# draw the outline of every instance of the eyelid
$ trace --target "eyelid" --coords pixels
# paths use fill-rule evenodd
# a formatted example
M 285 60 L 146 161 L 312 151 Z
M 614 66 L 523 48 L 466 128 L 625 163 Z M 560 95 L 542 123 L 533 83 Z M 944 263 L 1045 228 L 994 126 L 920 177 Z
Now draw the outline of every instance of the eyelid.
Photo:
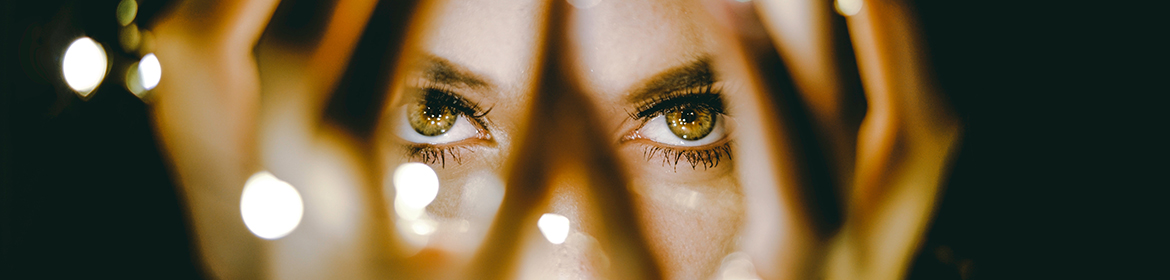
M 486 117 L 492 108 L 484 110 L 476 102 L 469 100 L 458 93 L 439 83 L 420 82 L 421 84 L 412 85 L 405 88 L 403 97 L 394 108 L 394 134 L 401 140 L 411 145 L 427 145 L 439 147 L 445 147 L 462 145 L 470 141 L 489 141 L 493 138 Z M 466 129 L 458 129 L 452 126 L 452 130 L 437 136 L 424 136 L 417 133 L 408 122 L 409 107 L 418 102 L 432 102 L 454 109 L 458 115 L 455 122 L 456 127 L 462 126 Z
M 489 127 L 490 122 L 485 117 L 494 108 L 490 107 L 484 110 L 477 102 L 468 99 L 450 87 L 440 83 L 422 81 L 415 85 L 408 86 L 404 91 L 405 97 L 395 106 L 399 108 L 413 102 L 417 102 L 429 99 L 439 99 L 435 101 L 447 104 L 455 109 L 463 116 L 467 116 L 478 129 L 490 132 Z
M 690 105 L 701 106 L 720 114 L 724 113 L 724 103 L 722 99 L 721 90 L 712 85 L 704 85 L 706 86 L 694 87 L 683 90 L 668 92 L 648 100 L 642 102 L 636 106 L 635 113 L 630 114 L 632 118 L 639 119 L 646 119 L 654 116 L 672 108 L 682 105 Z
M 718 117 L 716 127 L 712 134 L 717 132 L 724 135 L 717 139 L 702 139 L 694 141 L 690 141 L 679 139 L 672 139 L 682 144 L 678 145 L 654 140 L 649 136 L 642 134 L 647 125 L 661 117 L 663 115 L 658 115 L 652 118 L 645 119 L 634 129 L 622 137 L 619 143 L 644 140 L 660 146 L 667 146 L 678 149 L 701 149 L 725 143 L 732 138 L 736 130 L 737 124 L 735 119 L 721 112 Z M 687 145 L 688 143 L 695 145 Z

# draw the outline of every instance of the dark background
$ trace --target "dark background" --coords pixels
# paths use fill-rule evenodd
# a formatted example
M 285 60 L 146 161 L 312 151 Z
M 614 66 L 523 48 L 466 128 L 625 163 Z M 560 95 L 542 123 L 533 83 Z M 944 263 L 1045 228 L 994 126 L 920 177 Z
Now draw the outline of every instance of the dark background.
M 1158 134 L 1168 128 L 1155 97 L 1166 93 L 1164 65 L 1155 54 L 1167 49 L 1153 43 L 1167 35 L 1157 8 L 1144 3 L 1082 4 L 1060 1 L 912 1 L 918 8 L 938 82 L 960 114 L 965 126 L 964 138 L 935 221 L 911 273 L 911 279 L 1095 278 L 1128 278 L 1160 266 L 1165 251 L 1154 226 L 1165 223 L 1165 215 L 1153 191 L 1170 185 L 1153 175 L 1166 172 Z M 136 59 L 118 48 L 114 11 L 118 1 L 39 1 L 4 1 L 0 22 L 3 32 L 0 90 L 0 278 L 57 278 L 85 276 L 128 278 L 199 278 L 179 198 L 153 138 L 145 104 L 120 87 L 119 75 L 110 74 L 88 101 L 81 100 L 66 87 L 59 73 L 59 57 L 69 42 L 84 33 L 105 45 L 115 71 Z M 139 26 L 163 10 L 168 1 L 140 1 Z

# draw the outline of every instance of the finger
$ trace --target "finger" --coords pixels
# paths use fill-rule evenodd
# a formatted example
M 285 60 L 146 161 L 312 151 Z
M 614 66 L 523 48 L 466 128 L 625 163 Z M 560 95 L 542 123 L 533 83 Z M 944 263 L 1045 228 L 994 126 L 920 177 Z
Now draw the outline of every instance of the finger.
M 854 189 L 850 197 L 850 209 L 841 239 L 844 243 L 834 249 L 832 279 L 902 279 L 930 220 L 951 155 L 956 145 L 961 126 L 930 77 L 925 48 L 918 25 L 910 6 L 904 1 L 876 0 L 861 2 L 861 9 L 847 19 L 869 108 L 858 135 L 858 157 Z
M 578 227 L 600 228 L 598 231 L 584 230 L 587 234 L 595 234 L 604 251 L 611 261 L 612 270 L 602 274 L 600 278 L 627 279 L 661 279 L 662 275 L 645 239 L 635 213 L 627 175 L 622 170 L 610 142 L 601 136 L 605 134 L 600 117 L 575 81 L 569 62 L 571 58 L 560 56 L 568 47 L 565 34 L 570 8 L 565 2 L 554 1 L 550 4 L 542 49 L 534 101 L 527 119 L 531 120 L 516 145 L 526 150 L 512 158 L 505 199 L 495 222 L 471 270 L 471 275 L 489 279 L 515 278 L 516 260 L 523 245 L 522 240 L 524 229 L 531 229 L 552 189 L 564 185 L 583 185 L 589 204 L 585 208 L 597 212 L 579 214 L 584 217 L 600 216 L 598 224 Z
M 175 31 L 199 38 L 204 42 L 215 46 L 229 48 L 237 51 L 250 52 L 270 19 L 280 0 L 248 0 L 240 1 L 222 0 L 200 1 L 189 0 L 181 2 L 172 14 L 157 25 L 162 26 L 171 26 Z
M 161 18 L 152 30 L 156 39 L 156 53 L 165 76 L 153 91 L 154 100 L 151 108 L 158 137 L 170 161 L 185 200 L 198 254 L 204 267 L 213 278 L 263 278 L 265 274 L 263 253 L 265 244 L 250 233 L 240 218 L 239 201 L 245 179 L 256 170 L 253 154 L 254 125 L 258 93 L 255 68 L 250 59 L 250 44 L 262 28 L 276 2 L 272 0 L 246 1 L 188 1 L 181 4 L 169 17 Z
M 380 181 L 365 179 L 379 175 L 362 156 L 366 154 L 360 141 L 333 126 L 322 125 L 326 101 L 333 91 L 333 86 L 341 77 L 378 1 L 368 0 L 341 0 L 321 2 L 289 1 L 281 3 L 255 47 L 256 66 L 260 84 L 260 101 L 257 124 L 257 148 L 260 164 L 271 173 L 297 187 L 307 207 L 295 234 L 270 242 L 269 263 L 275 278 L 333 277 L 340 278 L 383 278 L 397 271 L 395 266 L 386 264 L 391 252 L 395 252 L 388 241 L 394 238 L 393 226 L 386 214 L 382 190 Z M 408 8 L 398 14 L 382 16 L 399 16 L 408 13 Z M 389 26 L 405 28 L 402 24 Z
M 754 16 L 751 4 L 717 0 L 708 2 L 712 12 L 726 30 L 724 65 L 717 65 L 718 70 L 730 77 L 746 77 L 745 81 L 728 81 L 729 84 L 742 84 L 742 94 L 728 94 L 729 110 L 734 112 L 738 123 L 736 156 L 740 182 L 744 188 L 747 222 L 740 248 L 751 256 L 760 275 L 766 279 L 806 279 L 819 277 L 821 247 L 837 223 L 835 199 L 825 168 L 817 153 L 816 141 L 801 136 L 814 135 L 800 100 L 792 86 L 789 75 L 759 22 Z
M 852 180 L 853 165 L 855 160 L 856 134 L 865 108 L 851 48 L 842 18 L 836 14 L 830 1 L 803 0 L 777 0 L 773 1 L 753 1 L 761 19 L 792 77 L 793 82 L 802 102 L 808 110 L 819 140 L 833 170 L 833 183 L 840 188 L 838 193 L 844 193 Z

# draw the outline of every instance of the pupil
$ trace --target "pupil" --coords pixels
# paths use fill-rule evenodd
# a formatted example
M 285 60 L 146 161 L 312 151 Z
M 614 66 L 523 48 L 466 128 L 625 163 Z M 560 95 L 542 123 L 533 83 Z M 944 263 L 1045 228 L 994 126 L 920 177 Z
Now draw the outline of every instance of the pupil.
M 415 104 L 412 111 L 409 115 L 409 121 L 414 130 L 424 136 L 436 136 L 447 132 L 455 123 L 457 116 L 452 107 L 441 104 L 435 104 L 435 102 L 424 101 Z
M 688 109 L 684 111 L 683 110 L 680 119 L 681 122 L 688 124 L 692 123 L 697 119 L 696 112 L 692 109 Z
M 686 107 L 677 108 L 666 113 L 665 115 L 667 123 L 671 131 L 678 137 L 685 140 L 696 140 L 704 137 L 711 132 L 714 126 L 715 117 L 708 109 L 700 107 L 684 106 Z

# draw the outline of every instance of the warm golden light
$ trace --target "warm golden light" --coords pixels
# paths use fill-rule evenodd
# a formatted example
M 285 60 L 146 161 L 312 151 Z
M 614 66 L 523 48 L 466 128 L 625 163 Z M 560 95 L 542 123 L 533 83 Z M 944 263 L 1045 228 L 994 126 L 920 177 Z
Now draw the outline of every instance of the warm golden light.
M 303 215 L 303 200 L 295 188 L 266 171 L 262 171 L 254 174 L 246 181 L 240 203 L 240 210 L 245 224 L 252 233 L 261 238 L 273 240 L 281 238 L 292 232 L 300 222 Z
M 74 41 L 67 49 L 62 60 L 62 70 L 66 83 L 76 92 L 83 97 L 88 97 L 91 92 L 96 89 L 103 79 L 106 73 L 108 64 L 106 54 L 103 48 L 89 37 L 83 37 Z

